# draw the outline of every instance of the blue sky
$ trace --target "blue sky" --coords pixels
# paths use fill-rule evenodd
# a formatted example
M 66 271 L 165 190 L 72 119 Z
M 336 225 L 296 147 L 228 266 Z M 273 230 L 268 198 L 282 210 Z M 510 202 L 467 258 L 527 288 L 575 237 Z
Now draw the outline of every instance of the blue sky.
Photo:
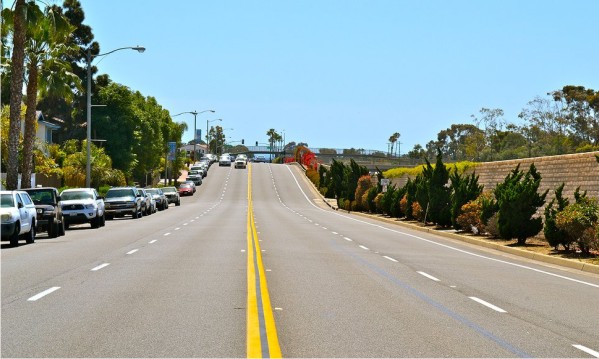
M 109 74 L 113 80 L 154 98 L 172 114 L 187 111 L 213 109 L 217 112 L 198 115 L 196 127 L 205 130 L 207 120 L 222 118 L 221 124 L 230 141 L 267 142 L 266 132 L 273 127 L 289 141 L 306 142 L 312 147 L 355 148 L 387 150 L 388 137 L 399 131 L 402 152 L 436 138 L 437 133 L 455 123 L 472 123 L 471 115 L 483 108 L 502 108 L 509 122 L 518 122 L 517 114 L 535 97 L 571 84 L 599 90 L 598 1 L 510 1 L 458 1 L 346 0 L 214 1 L 192 0 L 166 1 L 142 0 L 81 0 L 87 24 L 91 26 L 103 52 L 126 46 L 144 45 L 147 52 L 122 51 L 112 54 L 97 64 L 100 72 Z M 183 140 L 191 140 L 193 131 L 193 115 L 183 115 L 173 119 L 187 122 L 190 128 Z

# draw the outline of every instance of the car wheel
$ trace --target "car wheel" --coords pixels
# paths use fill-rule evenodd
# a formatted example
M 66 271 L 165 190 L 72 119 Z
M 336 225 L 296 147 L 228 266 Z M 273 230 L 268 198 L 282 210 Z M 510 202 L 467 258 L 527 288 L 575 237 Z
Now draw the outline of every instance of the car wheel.
M 100 227 L 100 218 L 97 212 L 96 215 L 90 222 L 92 228 L 96 229 Z
M 18 246 L 19 235 L 20 229 L 20 223 L 18 222 L 16 222 L 14 230 L 14 232 L 10 237 L 10 245 L 13 246 Z
M 133 212 L 132 217 L 133 219 L 137 219 L 138 217 L 138 211 L 134 211 L 136 212 Z
M 33 220 L 32 225 L 30 230 L 28 233 L 24 234 L 26 242 L 26 243 L 30 243 L 30 244 L 35 242 L 35 223 Z
M 105 226 L 106 220 L 104 212 L 101 218 L 100 225 L 101 226 Z
M 55 219 L 53 219 L 52 223 L 49 223 L 48 226 L 48 237 L 51 238 L 56 238 L 59 234 L 59 222 Z
M 181 202 L 180 204 L 180 200 L 178 201 L 177 201 L 175 205 L 178 206 L 180 206 Z
M 59 232 L 59 236 L 61 236 L 65 235 L 65 224 L 64 219 L 59 222 L 59 228 L 58 226 Z
M 70 225 L 68 222 L 65 222 L 64 224 L 64 228 L 67 229 L 69 229 Z

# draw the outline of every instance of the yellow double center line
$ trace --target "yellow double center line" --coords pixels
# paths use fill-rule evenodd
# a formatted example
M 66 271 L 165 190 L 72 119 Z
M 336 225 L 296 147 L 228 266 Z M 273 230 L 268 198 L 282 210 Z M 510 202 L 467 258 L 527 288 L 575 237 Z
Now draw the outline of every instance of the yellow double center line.
M 247 286 L 248 290 L 247 303 L 247 357 L 252 358 L 281 358 L 281 352 L 278 340 L 274 317 L 270 301 L 265 273 L 263 265 L 257 232 L 254 219 L 252 197 L 252 167 L 250 163 L 248 166 L 248 203 L 247 226 Z

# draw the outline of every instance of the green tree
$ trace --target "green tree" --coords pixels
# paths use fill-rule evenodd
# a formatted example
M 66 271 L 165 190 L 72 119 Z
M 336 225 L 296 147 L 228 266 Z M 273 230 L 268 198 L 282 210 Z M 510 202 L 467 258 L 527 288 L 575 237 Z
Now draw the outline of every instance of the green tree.
M 451 221 L 454 228 L 458 230 L 463 229 L 458 223 L 457 219 L 460 215 L 462 206 L 469 202 L 474 200 L 479 197 L 483 190 L 484 185 L 479 185 L 478 182 L 479 176 L 476 176 L 474 172 L 469 175 L 459 174 L 457 166 L 455 166 L 453 171 L 450 174 L 451 188 Z
M 439 149 L 435 166 L 430 177 L 428 193 L 429 205 L 428 215 L 431 222 L 441 226 L 449 226 L 451 223 L 451 188 L 447 185 L 449 180 L 449 171 L 442 161 L 442 154 Z
M 498 227 L 500 235 L 504 239 L 508 239 L 517 238 L 519 245 L 525 245 L 526 239 L 537 234 L 542 230 L 543 226 L 541 217 L 533 217 L 539 207 L 545 203 L 545 198 L 548 192 L 547 190 L 542 194 L 537 193 L 539 188 L 542 176 L 537 172 L 535 165 L 531 164 L 529 170 L 525 173 L 519 170 L 519 165 L 506 177 L 503 183 L 498 184 L 494 191 L 498 207 Z
M 38 92 L 41 88 L 43 93 L 55 91 L 68 99 L 73 97 L 67 82 L 78 82 L 78 78 L 71 74 L 68 63 L 60 60 L 62 53 L 74 50 L 66 46 L 67 40 L 74 29 L 60 13 L 55 13 L 52 7 L 46 7 L 43 13 L 37 6 L 30 6 L 29 14 L 34 14 L 34 20 L 28 24 L 26 46 L 27 70 L 26 105 L 25 124 L 22 164 L 22 187 L 31 187 L 31 175 L 33 171 L 33 153 L 37 127 L 37 104 Z
M 394 149 L 395 143 L 398 142 L 399 138 L 400 138 L 400 134 L 399 132 L 395 132 L 390 136 L 389 141 L 391 144 L 390 149 L 390 153 L 388 153 L 392 156 L 395 154 Z
M 562 183 L 555 191 L 555 198 L 553 198 L 545 208 L 544 213 L 545 221 L 543 230 L 544 232 L 544 236 L 549 245 L 553 247 L 557 250 L 560 243 L 568 251 L 570 244 L 567 240 L 567 233 L 563 230 L 558 228 L 556 222 L 557 214 L 563 211 L 569 204 L 569 200 L 563 196 L 563 190 L 566 183 Z M 557 203 L 557 207 L 553 206 Z

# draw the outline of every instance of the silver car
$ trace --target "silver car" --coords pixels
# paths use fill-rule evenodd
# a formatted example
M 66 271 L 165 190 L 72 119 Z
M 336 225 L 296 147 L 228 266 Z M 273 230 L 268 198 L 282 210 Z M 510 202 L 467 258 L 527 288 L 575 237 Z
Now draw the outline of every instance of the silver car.
M 74 188 L 61 191 L 61 204 L 66 230 L 72 224 L 90 223 L 92 228 L 99 228 L 105 224 L 105 207 L 103 199 L 94 188 Z

